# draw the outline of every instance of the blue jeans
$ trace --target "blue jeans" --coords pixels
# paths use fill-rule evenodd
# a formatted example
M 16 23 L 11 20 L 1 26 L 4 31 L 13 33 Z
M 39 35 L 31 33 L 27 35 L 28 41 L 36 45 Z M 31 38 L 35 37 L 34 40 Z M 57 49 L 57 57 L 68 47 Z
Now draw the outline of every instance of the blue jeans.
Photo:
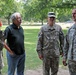
M 16 71 L 17 75 L 24 75 L 25 62 L 25 53 L 21 55 L 11 55 L 7 50 L 7 58 L 8 70 L 8 75 L 14 75 L 16 69 Z

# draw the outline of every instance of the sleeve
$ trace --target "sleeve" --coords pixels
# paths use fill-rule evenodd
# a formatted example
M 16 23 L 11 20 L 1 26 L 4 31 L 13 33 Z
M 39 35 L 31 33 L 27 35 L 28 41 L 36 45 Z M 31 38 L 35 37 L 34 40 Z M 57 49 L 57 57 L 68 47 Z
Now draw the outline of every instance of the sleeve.
M 3 33 L 4 32 L 0 31 L 0 51 L 2 51 L 3 47 Z
M 6 28 L 4 32 L 0 31 L 0 36 L 1 34 L 0 39 L 0 48 L 1 50 L 4 44 L 5 39 L 7 39 L 9 31 L 9 28 Z
M 67 61 L 67 56 L 69 48 L 69 42 L 68 38 L 69 40 L 68 36 L 68 32 L 64 39 L 64 47 L 63 52 L 64 56 L 63 54 L 63 59 L 66 59 Z
M 7 38 L 9 34 L 10 30 L 7 26 L 6 29 L 4 31 L 4 39 L 8 39 Z
M 43 43 L 43 33 L 42 28 L 41 28 L 38 35 L 37 47 L 36 52 L 37 50 L 38 55 L 42 55 Z
M 3 43 L 4 39 L 4 36 L 3 31 L 0 31 L 0 43 Z
M 61 27 L 60 28 L 59 36 L 60 44 L 60 53 L 63 53 L 64 41 L 64 34 Z

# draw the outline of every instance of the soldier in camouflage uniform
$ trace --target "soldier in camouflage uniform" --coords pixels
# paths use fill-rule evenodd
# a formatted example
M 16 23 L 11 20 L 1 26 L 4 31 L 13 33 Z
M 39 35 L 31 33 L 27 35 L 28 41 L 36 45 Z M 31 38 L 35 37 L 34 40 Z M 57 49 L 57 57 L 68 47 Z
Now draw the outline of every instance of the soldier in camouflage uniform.
M 63 51 L 62 52 L 63 48 L 64 36 L 62 30 L 62 29 L 59 25 L 55 24 L 55 13 L 53 12 L 49 12 L 48 15 L 48 21 L 47 25 L 43 25 L 40 30 L 38 37 L 37 50 L 39 58 L 43 61 L 43 75 L 50 75 L 50 67 L 51 69 L 51 75 L 57 75 L 58 70 L 59 66 L 59 57 L 61 53 L 62 55 Z
M 68 66 L 70 74 L 71 75 L 76 75 L 76 9 L 73 9 L 72 12 L 72 17 L 75 23 L 74 23 L 72 27 L 70 27 L 65 38 L 64 44 L 64 48 L 63 53 L 64 53 L 63 60 L 63 65 L 65 66 L 68 59 Z

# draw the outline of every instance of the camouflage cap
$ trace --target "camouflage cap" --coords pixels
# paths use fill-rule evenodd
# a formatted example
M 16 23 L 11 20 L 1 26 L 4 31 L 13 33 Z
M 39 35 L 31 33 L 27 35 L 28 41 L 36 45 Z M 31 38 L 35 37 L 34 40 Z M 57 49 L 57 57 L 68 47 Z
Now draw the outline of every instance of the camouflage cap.
M 54 12 L 49 12 L 48 15 L 48 17 L 54 17 L 55 18 L 56 17 Z

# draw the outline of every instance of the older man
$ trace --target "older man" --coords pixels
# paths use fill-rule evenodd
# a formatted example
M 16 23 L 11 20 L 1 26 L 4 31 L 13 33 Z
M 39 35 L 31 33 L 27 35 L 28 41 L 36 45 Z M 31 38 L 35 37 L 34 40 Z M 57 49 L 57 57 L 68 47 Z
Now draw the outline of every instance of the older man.
M 75 22 L 72 27 L 70 27 L 67 34 L 65 38 L 64 47 L 64 51 L 63 49 L 64 54 L 63 59 L 63 64 L 65 67 L 67 59 L 68 61 L 68 66 L 70 74 L 71 75 L 76 75 L 76 9 L 73 9 L 72 12 L 72 18 L 74 21 Z
M 59 25 L 55 24 L 55 13 L 53 12 L 49 12 L 48 15 L 48 21 L 47 25 L 43 25 L 40 30 L 38 37 L 37 50 L 39 57 L 43 62 L 43 75 L 50 75 L 50 67 L 51 69 L 51 75 L 57 75 L 59 64 L 59 58 L 60 52 L 62 55 L 63 51 L 62 52 L 63 48 L 64 36 L 62 30 L 62 29 Z
M 21 25 L 21 17 L 20 13 L 16 12 L 17 13 L 12 14 L 11 18 L 12 22 L 12 24 L 7 27 L 6 28 L 4 32 L 5 39 L 7 39 L 7 44 L 14 54 L 12 56 L 7 50 L 7 56 L 8 70 L 8 75 L 14 75 L 16 69 L 17 73 L 16 71 L 17 75 L 24 75 L 25 60 L 25 55 L 24 42 L 24 33 L 23 28 L 19 25 Z

